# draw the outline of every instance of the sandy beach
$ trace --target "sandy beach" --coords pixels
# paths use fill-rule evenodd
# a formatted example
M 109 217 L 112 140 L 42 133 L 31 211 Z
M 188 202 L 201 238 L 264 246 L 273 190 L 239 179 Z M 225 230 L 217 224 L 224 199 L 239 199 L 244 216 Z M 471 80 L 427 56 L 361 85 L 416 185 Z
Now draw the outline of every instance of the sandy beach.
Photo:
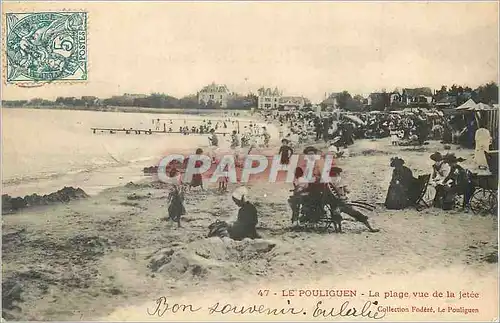
M 382 230 L 378 233 L 368 233 L 363 225 L 345 217 L 343 234 L 294 231 L 290 229 L 291 212 L 287 203 L 290 183 L 249 183 L 249 198 L 260 212 L 258 230 L 264 239 L 237 241 L 207 237 L 208 225 L 217 219 L 228 221 L 235 217 L 237 210 L 229 194 L 217 194 L 213 185 L 205 192 L 194 191 L 186 196 L 187 215 L 183 216 L 183 228 L 159 220 L 166 215 L 167 191 L 165 184 L 146 179 L 106 190 L 86 200 L 34 209 L 3 217 L 3 280 L 20 282 L 23 292 L 19 310 L 8 311 L 14 320 L 299 320 L 333 319 L 314 315 L 317 301 L 324 301 L 322 306 L 339 308 L 347 300 L 359 310 L 366 301 L 376 302 L 371 312 L 378 310 L 382 320 L 492 320 L 497 316 L 498 284 L 497 259 L 497 217 L 428 208 L 418 211 L 412 208 L 401 211 L 387 210 L 382 206 L 391 175 L 390 156 L 403 157 L 415 176 L 430 172 L 430 152 L 444 148 L 436 141 L 420 149 L 391 146 L 388 139 L 356 141 L 350 148 L 350 156 L 336 161 L 343 168 L 352 199 L 364 200 L 377 205 L 377 211 L 368 213 L 372 225 Z M 268 307 L 294 307 L 303 310 L 300 315 L 232 314 L 209 314 L 207 308 L 218 302 L 244 306 L 263 304 Z M 477 299 L 395 298 L 384 298 L 384 291 L 424 292 L 451 291 L 457 293 L 461 290 L 479 293 Z M 343 289 L 357 291 L 355 298 L 290 296 L 282 290 Z M 169 304 L 189 304 L 203 309 L 192 313 L 165 311 L 163 316 L 154 315 L 157 301 L 163 295 Z M 440 303 L 446 312 L 413 313 L 411 308 L 432 305 L 437 312 Z M 471 159 L 472 151 L 452 146 L 451 151 L 466 159 L 465 166 Z M 383 312 L 389 307 L 409 307 L 410 313 Z M 478 309 L 477 313 L 465 313 L 452 310 L 460 307 Z M 229 192 L 233 191 L 240 184 L 229 184 Z M 377 290 L 382 297 L 368 297 Z M 342 317 L 347 320 L 363 318 Z
M 3 76 L 1 88 L 2 270 L 2 321 L 214 321 L 402 321 L 499 322 L 498 211 L 499 96 L 498 57 L 499 1 L 201 1 L 7 1 L 2 1 Z

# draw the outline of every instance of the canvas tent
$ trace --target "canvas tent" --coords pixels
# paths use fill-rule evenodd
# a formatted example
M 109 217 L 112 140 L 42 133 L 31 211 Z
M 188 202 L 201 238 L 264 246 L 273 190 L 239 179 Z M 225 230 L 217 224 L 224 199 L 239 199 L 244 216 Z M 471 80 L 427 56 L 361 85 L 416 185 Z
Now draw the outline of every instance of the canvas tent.
M 479 103 L 475 106 L 477 107 L 473 110 L 491 110 L 492 108 L 492 107 L 486 104 L 482 103 Z
M 477 104 L 471 99 L 470 99 L 465 102 L 465 103 L 455 109 L 458 110 L 475 110 L 476 107 L 477 109 Z

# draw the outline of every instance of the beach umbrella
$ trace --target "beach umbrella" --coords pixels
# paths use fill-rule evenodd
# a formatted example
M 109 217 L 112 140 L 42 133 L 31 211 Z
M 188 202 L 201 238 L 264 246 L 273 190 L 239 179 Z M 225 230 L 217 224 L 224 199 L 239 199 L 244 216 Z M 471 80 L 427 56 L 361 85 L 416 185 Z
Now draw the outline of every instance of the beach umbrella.
M 342 116 L 352 121 L 355 123 L 359 124 L 360 125 L 365 125 L 365 121 L 364 123 L 359 117 L 353 115 L 349 115 L 346 114 Z

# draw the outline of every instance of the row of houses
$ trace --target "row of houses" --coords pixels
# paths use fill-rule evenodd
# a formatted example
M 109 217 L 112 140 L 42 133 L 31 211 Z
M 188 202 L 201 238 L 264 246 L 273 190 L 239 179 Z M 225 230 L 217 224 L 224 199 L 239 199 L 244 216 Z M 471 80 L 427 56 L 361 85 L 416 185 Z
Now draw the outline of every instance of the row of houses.
M 375 107 L 384 109 L 396 106 L 402 107 L 407 106 L 413 106 L 428 107 L 433 106 L 439 108 L 450 108 L 458 106 L 461 102 L 458 102 L 457 97 L 446 96 L 438 99 L 435 92 L 434 94 L 430 88 L 404 88 L 400 90 L 389 92 L 373 92 L 359 102 L 366 107 Z M 311 105 L 311 101 L 302 96 L 286 96 L 277 88 L 269 88 L 263 87 L 258 90 L 258 95 L 257 108 L 264 110 L 280 110 L 301 109 Z M 229 99 L 233 94 L 226 85 L 212 83 L 202 88 L 198 93 L 198 103 L 206 105 L 212 104 L 216 104 L 222 108 L 227 108 Z M 336 109 L 340 108 L 340 98 L 342 93 L 325 94 L 325 99 L 321 102 L 321 106 L 331 109 Z M 463 93 L 461 98 L 462 102 L 470 98 L 467 93 Z
M 385 107 L 389 107 L 395 104 L 403 105 L 424 104 L 432 104 L 434 101 L 432 91 L 429 89 L 422 88 L 418 89 L 414 89 L 404 88 L 401 92 L 397 91 L 389 92 L 374 92 L 368 95 L 368 97 L 362 99 L 361 102 L 364 106 L 372 106 L 378 102 L 381 102 Z M 325 94 L 325 100 L 320 104 L 328 108 L 340 108 L 340 98 L 343 93 L 331 93 L 329 94 Z
M 258 108 L 260 109 L 267 110 L 271 109 L 276 110 L 286 110 L 301 109 L 310 106 L 311 104 L 310 100 L 302 96 L 284 96 L 282 91 L 277 88 L 272 89 L 263 87 L 258 90 Z
M 394 105 L 403 106 L 432 106 L 438 108 L 453 108 L 458 106 L 462 103 L 471 98 L 472 94 L 473 93 L 467 92 L 460 93 L 460 97 L 454 96 L 448 96 L 440 97 L 427 88 L 419 88 L 415 89 L 405 88 L 400 91 L 386 92 L 373 92 L 361 101 L 362 105 L 366 107 L 372 106 L 378 103 L 384 108 L 394 107 Z M 325 94 L 325 100 L 322 101 L 322 105 L 328 108 L 340 108 L 340 99 L 341 93 L 331 93 L 329 94 Z
M 284 96 L 282 91 L 277 88 L 265 88 L 263 87 L 258 90 L 257 108 L 266 110 L 276 110 L 281 109 L 285 110 L 300 109 L 310 105 L 310 100 L 302 96 Z M 229 98 L 233 95 L 226 85 L 221 85 L 213 83 L 202 88 L 198 93 L 198 103 L 203 105 L 216 104 L 222 108 L 226 108 L 228 103 Z

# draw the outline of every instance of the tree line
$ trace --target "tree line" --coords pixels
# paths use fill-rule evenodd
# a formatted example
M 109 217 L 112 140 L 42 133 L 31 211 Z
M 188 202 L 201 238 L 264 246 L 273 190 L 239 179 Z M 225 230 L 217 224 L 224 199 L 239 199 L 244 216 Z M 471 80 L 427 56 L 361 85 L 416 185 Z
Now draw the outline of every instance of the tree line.
M 36 98 L 29 100 L 6 100 L 2 101 L 3 106 L 8 107 L 58 107 L 62 108 L 66 107 L 94 109 L 111 106 L 126 107 L 137 107 L 167 109 L 211 109 L 220 108 L 220 104 L 212 101 L 205 103 L 198 103 L 198 99 L 197 95 L 189 95 L 179 99 L 164 93 L 153 93 L 149 95 L 134 95 L 126 94 L 119 96 L 113 96 L 102 100 L 94 96 L 70 97 L 58 97 L 53 101 L 40 98 Z M 235 94 L 228 97 L 227 109 L 249 109 L 257 106 L 258 97 L 250 92 L 248 95 Z

